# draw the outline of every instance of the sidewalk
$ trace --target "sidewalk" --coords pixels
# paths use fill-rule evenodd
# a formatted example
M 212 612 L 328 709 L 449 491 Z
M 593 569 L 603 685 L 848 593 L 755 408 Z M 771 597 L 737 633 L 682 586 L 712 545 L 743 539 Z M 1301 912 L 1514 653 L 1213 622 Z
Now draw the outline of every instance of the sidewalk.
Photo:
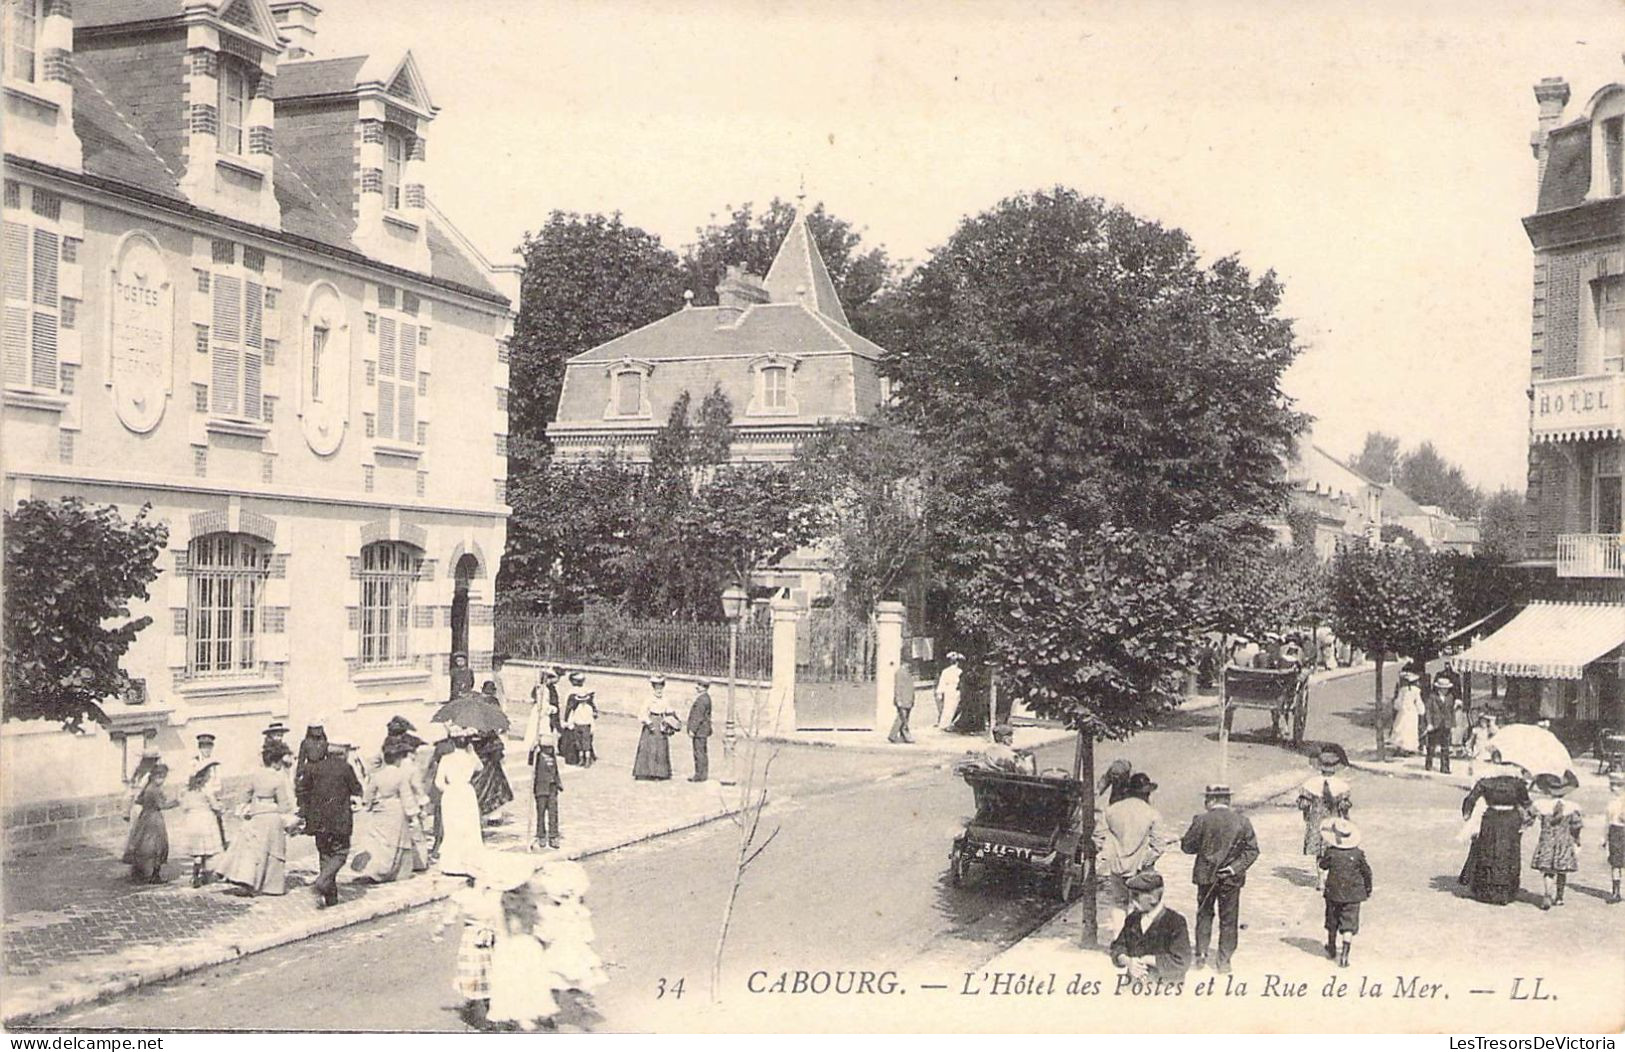
M 4 1023 L 13 1023 L 441 899 L 461 883 L 431 871 L 392 885 L 341 884 L 341 905 L 318 911 L 308 887 L 317 869 L 313 841 L 306 836 L 289 839 L 288 894 L 247 899 L 227 894 L 223 884 L 189 887 L 189 862 L 172 858 L 165 870 L 172 882 L 157 886 L 132 886 L 114 848 L 82 845 L 15 860 L 4 868 Z M 631 718 L 605 717 L 596 728 L 601 761 L 591 769 L 565 767 L 561 814 L 564 855 L 582 858 L 715 821 L 737 807 L 737 789 L 725 789 L 715 780 L 699 784 L 686 781 L 687 749 L 682 743 L 673 747 L 674 780 L 667 782 L 636 782 L 629 776 L 640 724 Z M 510 742 L 504 767 L 517 797 L 505 810 L 509 821 L 486 829 L 486 844 L 504 850 L 522 850 L 527 829 L 529 773 L 517 742 Z M 825 764 L 800 778 L 872 778 L 872 770 L 919 762 L 926 757 L 899 756 L 893 764 Z M 796 789 L 795 765 L 775 767 L 775 783 L 788 793 Z
M 1625 907 L 1605 904 L 1610 881 L 1599 830 L 1607 791 L 1591 783 L 1568 798 L 1587 816 L 1579 872 L 1571 877 L 1566 906 L 1546 912 L 1537 909 L 1542 878 L 1528 868 L 1536 833 L 1523 835 L 1523 890 L 1520 900 L 1503 908 L 1475 902 L 1455 880 L 1467 847 L 1456 838 L 1462 827 L 1458 786 L 1435 777 L 1393 778 L 1360 770 L 1353 773 L 1354 813 L 1374 875 L 1375 894 L 1364 907 L 1350 969 L 1339 970 L 1324 958 L 1323 899 L 1316 891 L 1310 861 L 1301 854 L 1302 823 L 1288 791 L 1263 804 L 1258 791 L 1242 802 L 1258 835 L 1262 855 L 1250 872 L 1242 900 L 1242 929 L 1234 976 L 1256 986 L 1270 974 L 1311 982 L 1310 1003 L 1276 1016 L 1269 1002 L 1236 1005 L 1235 1027 L 1274 1029 L 1299 1027 L 1328 1010 L 1362 1006 L 1316 997 L 1329 975 L 1356 984 L 1367 975 L 1391 988 L 1396 976 L 1416 976 L 1446 984 L 1441 996 L 1455 996 L 1448 1005 L 1436 1003 L 1408 1024 L 1399 1016 L 1383 1016 L 1382 1030 L 1416 1025 L 1430 1031 L 1455 1026 L 1481 1033 L 1498 1025 L 1536 1032 L 1548 1027 L 1574 1032 L 1618 1026 L 1625 985 L 1619 965 L 1625 960 Z M 1113 990 L 1118 974 L 1105 954 L 1080 948 L 1081 905 L 1075 905 L 984 966 L 985 971 L 1081 973 Z M 1167 881 L 1167 905 L 1194 923 L 1196 893 L 1189 881 L 1189 858 L 1176 854 L 1158 866 Z M 1157 999 L 1166 1010 L 1154 1020 L 1102 1020 L 1103 1028 L 1170 1027 L 1187 1018 L 1200 1027 L 1202 1000 L 1190 1001 L 1190 989 L 1182 996 Z M 1555 1006 L 1510 1001 L 1510 981 L 1521 974 L 1525 994 L 1535 975 L 1563 996 Z M 1421 1006 L 1384 1000 L 1383 1011 L 1407 1012 Z M 1192 971 L 1187 988 L 1215 974 Z M 1560 1015 L 1502 1015 L 1511 1012 L 1556 1012 Z

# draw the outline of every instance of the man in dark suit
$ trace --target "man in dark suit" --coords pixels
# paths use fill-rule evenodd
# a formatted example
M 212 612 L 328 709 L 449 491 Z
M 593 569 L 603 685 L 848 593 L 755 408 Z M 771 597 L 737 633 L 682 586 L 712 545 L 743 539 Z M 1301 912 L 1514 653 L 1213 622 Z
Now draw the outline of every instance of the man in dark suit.
M 1182 983 L 1190 963 L 1191 950 L 1187 924 L 1184 916 L 1163 906 L 1164 879 L 1153 870 L 1143 870 L 1127 878 L 1131 910 L 1120 931 L 1111 942 L 1110 953 L 1114 965 L 1123 969 L 1135 980 L 1160 980 L 1167 983 Z
M 1451 734 L 1454 717 L 1454 682 L 1442 672 L 1433 680 L 1433 688 L 1425 697 L 1425 722 L 1424 745 L 1426 758 L 1425 769 L 1431 771 L 1436 751 L 1440 760 L 1440 771 L 1446 774 L 1450 773 Z
M 1255 832 L 1249 820 L 1231 809 L 1231 791 L 1227 785 L 1209 785 L 1205 796 L 1206 812 L 1195 817 L 1181 841 L 1182 851 L 1195 855 L 1192 878 L 1198 892 L 1195 938 L 1195 968 L 1205 968 L 1208 947 L 1211 939 L 1214 911 L 1218 914 L 1220 930 L 1216 968 L 1221 973 L 1230 972 L 1230 961 L 1238 942 L 1240 896 L 1247 869 L 1257 860 L 1259 853 Z
M 348 856 L 353 828 L 352 800 L 362 796 L 363 788 L 346 756 L 347 746 L 337 743 L 329 743 L 326 756 L 306 766 L 299 776 L 299 795 L 307 801 L 306 831 L 314 836 L 320 860 L 320 872 L 312 887 L 319 897 L 318 908 L 324 908 L 338 903 L 337 876 Z
M 689 781 L 700 782 L 708 780 L 708 741 L 712 734 L 712 701 L 708 692 L 709 680 L 700 679 L 695 682 L 696 694 L 688 714 L 686 725 L 692 742 L 694 762 L 694 774 Z

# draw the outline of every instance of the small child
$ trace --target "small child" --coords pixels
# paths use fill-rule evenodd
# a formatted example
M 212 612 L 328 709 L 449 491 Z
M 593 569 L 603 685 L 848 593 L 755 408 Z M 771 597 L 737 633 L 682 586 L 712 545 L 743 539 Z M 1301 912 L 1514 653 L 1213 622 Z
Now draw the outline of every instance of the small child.
M 221 833 L 220 813 L 222 809 L 214 779 L 220 765 L 214 761 L 206 761 L 191 776 L 181 800 L 181 810 L 175 845 L 179 853 L 192 859 L 192 888 L 200 887 L 207 882 L 210 871 L 209 860 L 226 850 Z
M 1328 958 L 1335 959 L 1342 968 L 1348 967 L 1352 942 L 1359 931 L 1360 904 L 1371 896 L 1373 883 L 1371 870 L 1363 851 L 1359 848 L 1360 834 L 1354 823 L 1346 817 L 1335 817 L 1323 821 L 1320 832 L 1324 847 L 1318 862 L 1319 867 L 1327 871 L 1324 885 L 1326 944 Z
M 1609 774 L 1609 785 L 1612 795 L 1606 809 L 1608 862 L 1611 872 L 1612 890 L 1607 902 L 1618 905 L 1621 901 L 1621 883 L 1622 871 L 1625 867 L 1625 772 L 1614 771 Z
M 561 834 L 559 826 L 559 797 L 563 787 L 555 747 L 549 736 L 542 736 L 531 751 L 530 760 L 533 770 L 533 796 L 535 811 L 534 849 L 559 848 Z
M 1535 779 L 1535 787 L 1546 796 L 1533 802 L 1533 808 L 1539 820 L 1540 831 L 1531 866 L 1543 875 L 1544 885 L 1541 909 L 1545 911 L 1564 904 L 1567 876 L 1578 869 L 1578 850 L 1583 818 L 1579 808 L 1562 800 L 1575 786 L 1552 775 L 1542 774 Z
M 463 1019 L 477 1028 L 484 1029 L 488 1021 L 491 964 L 501 913 L 500 892 L 475 877 L 469 877 L 463 887 L 452 893 L 447 902 L 447 908 L 431 937 L 434 942 L 442 942 L 444 927 L 455 921 L 461 921 L 462 929 L 457 954 L 453 988 L 464 1000 Z
M 590 691 L 571 695 L 570 715 L 569 720 L 571 728 L 575 731 L 582 766 L 590 768 L 597 760 L 593 740 L 593 730 L 597 715 L 595 694 Z

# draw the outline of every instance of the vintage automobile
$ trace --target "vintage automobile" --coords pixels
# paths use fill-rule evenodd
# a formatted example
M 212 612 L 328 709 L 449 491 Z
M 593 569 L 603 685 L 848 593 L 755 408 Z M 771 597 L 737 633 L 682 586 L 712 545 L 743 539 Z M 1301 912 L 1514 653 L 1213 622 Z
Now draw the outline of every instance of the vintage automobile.
M 1085 872 L 1084 850 L 1092 850 L 1093 838 L 1082 829 L 1082 806 L 1089 788 L 1073 778 L 1032 775 L 971 767 L 960 772 L 974 792 L 977 813 L 954 840 L 949 854 L 950 878 L 955 887 L 967 882 L 972 864 L 1026 872 L 1045 878 L 1063 901 L 1071 901 L 1081 887 Z

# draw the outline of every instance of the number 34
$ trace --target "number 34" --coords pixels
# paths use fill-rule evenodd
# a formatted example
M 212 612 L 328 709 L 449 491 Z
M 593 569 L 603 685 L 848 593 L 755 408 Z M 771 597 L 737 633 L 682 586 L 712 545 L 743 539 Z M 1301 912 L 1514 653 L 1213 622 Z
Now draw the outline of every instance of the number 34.
M 681 999 L 684 991 L 684 978 L 679 978 L 672 982 L 664 977 L 657 979 L 657 1000 L 662 999 L 669 994 L 675 999 Z

